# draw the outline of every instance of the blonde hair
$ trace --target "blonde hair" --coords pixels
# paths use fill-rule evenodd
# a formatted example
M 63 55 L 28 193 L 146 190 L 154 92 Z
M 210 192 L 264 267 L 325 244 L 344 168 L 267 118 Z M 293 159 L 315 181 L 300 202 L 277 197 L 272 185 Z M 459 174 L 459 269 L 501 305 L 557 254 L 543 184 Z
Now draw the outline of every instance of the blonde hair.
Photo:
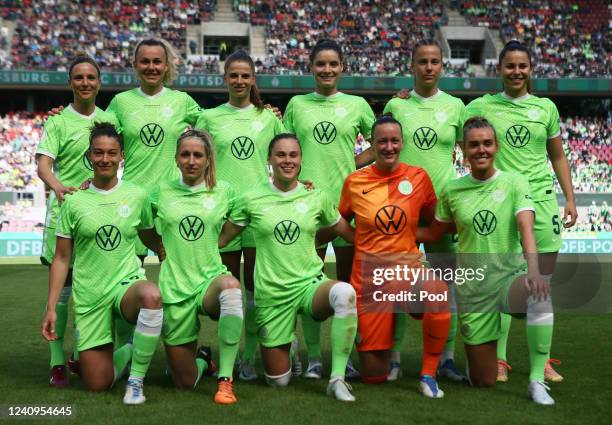
M 159 46 L 163 48 L 166 56 L 166 63 L 168 68 L 163 78 L 162 82 L 164 86 L 169 86 L 178 78 L 178 66 L 180 62 L 179 56 L 173 46 L 167 41 L 161 38 L 147 38 L 145 39 L 141 39 L 135 46 L 133 57 L 133 64 L 136 64 L 137 53 L 141 46 Z M 137 74 L 136 78 L 140 78 Z
M 203 130 L 192 129 L 186 131 L 178 137 L 175 156 L 179 154 L 181 142 L 187 139 L 195 139 L 200 141 L 204 146 L 205 153 L 207 158 L 207 165 L 204 171 L 204 181 L 209 189 L 213 189 L 216 185 L 216 172 L 215 157 L 212 140 L 212 136 L 207 132 Z

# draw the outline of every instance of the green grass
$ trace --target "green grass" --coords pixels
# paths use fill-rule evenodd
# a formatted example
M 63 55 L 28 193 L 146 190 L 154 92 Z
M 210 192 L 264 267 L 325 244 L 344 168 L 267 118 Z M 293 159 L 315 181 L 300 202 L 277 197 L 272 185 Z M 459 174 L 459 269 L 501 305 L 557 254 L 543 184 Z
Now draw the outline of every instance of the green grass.
M 552 424 L 609 424 L 611 419 L 612 375 L 609 361 L 612 348 L 610 334 L 611 316 L 607 314 L 557 314 L 552 355 L 564 360 L 559 370 L 565 377 L 565 382 L 551 385 L 556 406 L 549 408 L 536 406 L 527 399 L 528 361 L 523 321 L 514 320 L 509 345 L 509 359 L 514 369 L 508 382 L 488 391 L 441 381 L 446 397 L 441 400 L 425 399 L 416 392 L 416 382 L 420 361 L 420 324 L 414 320 L 409 322 L 402 361 L 404 377 L 395 383 L 372 386 L 356 383 L 352 384 L 358 402 L 351 404 L 340 403 L 325 396 L 326 380 L 314 381 L 297 378 L 284 390 L 268 388 L 262 378 L 250 383 L 236 382 L 235 389 L 240 403 L 232 406 L 218 406 L 211 401 L 217 385 L 213 379 L 204 379 L 195 391 L 176 391 L 164 373 L 165 361 L 161 345 L 154 359 L 146 383 L 147 404 L 136 407 L 124 407 L 121 402 L 125 382 L 120 382 L 107 393 L 95 394 L 84 391 L 78 378 L 71 377 L 71 388 L 62 390 L 48 388 L 48 347 L 40 335 L 40 326 L 47 293 L 47 272 L 42 266 L 26 265 L 2 265 L 0 269 L 0 293 L 3 336 L 0 346 L 0 404 L 71 404 L 76 406 L 76 423 L 131 424 L 258 424 L 279 423 L 302 424 Z M 201 340 L 215 346 L 216 325 L 204 318 Z M 322 346 L 325 366 L 329 367 L 329 320 L 323 326 Z M 462 343 L 458 341 L 456 353 L 459 366 L 465 364 Z M 148 267 L 149 278 L 157 279 L 158 266 Z M 66 338 L 70 346 L 71 331 Z

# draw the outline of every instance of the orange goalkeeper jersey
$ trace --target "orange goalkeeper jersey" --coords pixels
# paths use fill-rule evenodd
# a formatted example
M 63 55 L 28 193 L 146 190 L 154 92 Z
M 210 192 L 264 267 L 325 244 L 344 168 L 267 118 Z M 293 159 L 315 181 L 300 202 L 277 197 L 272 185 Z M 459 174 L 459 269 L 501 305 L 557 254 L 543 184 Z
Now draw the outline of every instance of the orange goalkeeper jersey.
M 386 173 L 380 170 L 374 165 L 357 171 L 348 176 L 343 187 L 339 208 L 341 215 L 348 220 L 355 219 L 355 251 L 365 253 L 402 253 L 415 254 L 419 253 L 415 238 L 421 210 L 427 207 L 435 208 L 436 196 L 430 179 L 426 172 L 421 168 L 400 163 L 399 167 L 391 173 Z

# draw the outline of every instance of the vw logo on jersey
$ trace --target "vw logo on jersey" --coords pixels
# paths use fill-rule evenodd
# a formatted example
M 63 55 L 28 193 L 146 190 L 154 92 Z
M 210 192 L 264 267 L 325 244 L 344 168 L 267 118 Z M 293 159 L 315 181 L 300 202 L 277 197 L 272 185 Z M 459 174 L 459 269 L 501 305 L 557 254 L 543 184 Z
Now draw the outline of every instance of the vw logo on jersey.
M 407 219 L 405 212 L 400 207 L 393 205 L 387 205 L 378 210 L 375 217 L 375 223 L 378 230 L 385 235 L 394 235 L 399 233 L 406 227 Z
M 414 132 L 413 137 L 413 142 L 419 149 L 424 150 L 428 150 L 434 147 L 437 142 L 438 138 L 437 133 L 432 128 L 428 127 L 420 127 Z
M 236 158 L 240 160 L 244 160 L 248 159 L 252 157 L 255 149 L 254 142 L 249 137 L 245 136 L 241 136 L 234 139 L 231 144 L 231 152 Z
M 327 121 L 324 121 L 317 123 L 313 130 L 313 136 L 318 143 L 323 144 L 329 144 L 333 142 L 337 136 L 337 132 L 336 128 L 333 123 Z
M 200 218 L 196 216 L 186 216 L 180 221 L 179 226 L 179 232 L 181 236 L 184 239 L 188 241 L 195 241 L 199 239 L 203 235 L 205 228 L 204 222 Z
M 85 167 L 86 168 L 91 171 L 93 171 L 93 166 L 87 154 L 87 153 L 89 150 L 89 149 L 84 152 L 82 160 Z
M 103 250 L 108 251 L 112 251 L 116 249 L 120 244 L 122 238 L 119 229 L 113 225 L 103 225 L 97 230 L 95 238 L 97 245 Z
M 495 230 L 497 222 L 496 215 L 495 217 L 494 213 L 488 210 L 480 210 L 474 215 L 473 220 L 473 226 L 476 232 L 481 235 L 484 236 L 491 234 Z
M 140 138 L 142 143 L 149 147 L 155 147 L 162 143 L 164 136 L 164 131 L 161 126 L 155 123 L 150 123 L 143 126 L 140 131 Z
M 296 242 L 300 235 L 300 229 L 298 224 L 290 220 L 283 220 L 276 225 L 274 229 L 274 236 L 276 240 L 280 243 L 284 245 L 290 245 Z
M 512 125 L 506 132 L 506 141 L 513 147 L 517 148 L 521 148 L 525 146 L 529 143 L 530 139 L 530 132 L 528 128 L 524 126 L 520 125 Z

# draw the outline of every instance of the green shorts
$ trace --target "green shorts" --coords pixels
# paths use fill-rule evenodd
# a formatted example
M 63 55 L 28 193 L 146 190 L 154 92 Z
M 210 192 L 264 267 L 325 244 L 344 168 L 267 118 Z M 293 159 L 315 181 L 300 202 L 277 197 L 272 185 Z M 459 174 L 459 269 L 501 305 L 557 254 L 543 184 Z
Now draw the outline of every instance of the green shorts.
M 483 301 L 476 303 L 464 303 L 459 299 L 457 306 L 461 332 L 463 337 L 464 343 L 470 345 L 477 345 L 497 340 L 501 335 L 501 312 L 510 312 L 508 301 L 508 297 L 511 286 L 518 276 L 525 274 L 526 270 L 520 270 L 514 275 L 507 278 L 502 284 L 500 290 L 495 296 L 487 297 Z
M 251 228 L 249 226 L 231 241 L 223 248 L 219 250 L 222 253 L 239 251 L 243 248 L 255 248 L 254 234 Z
M 165 345 L 176 346 L 191 343 L 198 340 L 200 328 L 200 321 L 198 316 L 207 314 L 203 308 L 203 301 L 207 291 L 213 280 L 221 275 L 217 275 L 204 284 L 201 290 L 190 297 L 177 303 L 167 304 L 163 303 L 164 316 L 161 336 Z
M 562 246 L 562 230 L 563 226 L 559 208 L 556 198 L 542 201 L 535 201 L 535 216 L 534 231 L 538 253 L 549 253 L 558 252 Z
M 295 332 L 298 314 L 306 314 L 312 317 L 312 301 L 316 291 L 320 285 L 330 280 L 326 275 L 320 274 L 314 279 L 304 282 L 304 288 L 300 294 L 282 304 L 264 307 L 256 306 L 255 315 L 255 320 L 257 328 L 258 342 L 265 347 L 275 347 L 287 344 L 293 341 L 296 337 Z
M 56 244 L 57 237 L 56 236 L 56 228 L 45 227 L 43 233 L 42 249 L 41 252 L 40 260 L 42 264 L 47 266 L 51 265 L 54 256 Z
M 147 279 L 140 271 L 139 273 L 122 280 L 92 308 L 83 313 L 77 313 L 75 307 L 75 332 L 76 344 L 78 351 L 83 351 L 113 342 L 114 330 L 114 319 L 118 317 L 124 320 L 121 310 L 121 302 L 126 292 L 135 282 Z

